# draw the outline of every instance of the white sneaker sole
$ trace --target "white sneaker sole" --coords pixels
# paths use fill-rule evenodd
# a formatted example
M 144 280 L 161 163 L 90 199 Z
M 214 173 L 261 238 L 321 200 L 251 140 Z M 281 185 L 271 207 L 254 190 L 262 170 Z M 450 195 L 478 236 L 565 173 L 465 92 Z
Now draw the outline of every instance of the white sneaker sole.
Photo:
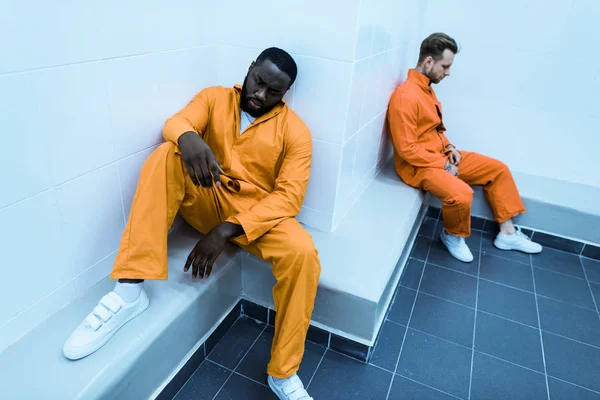
M 95 352 L 105 345 L 119 329 L 131 320 L 139 315 L 147 309 L 149 305 L 149 299 L 145 291 L 142 291 L 141 296 L 140 303 L 135 311 L 104 336 L 84 347 L 78 348 L 68 348 L 67 343 L 63 348 L 63 352 L 65 357 L 71 360 L 77 360 L 86 357 Z
M 494 242 L 494 246 L 499 249 L 505 251 L 517 251 L 528 254 L 540 254 L 543 249 L 544 248 L 540 248 L 539 250 L 528 250 L 520 248 L 518 248 L 508 245 L 506 245 L 496 240 Z

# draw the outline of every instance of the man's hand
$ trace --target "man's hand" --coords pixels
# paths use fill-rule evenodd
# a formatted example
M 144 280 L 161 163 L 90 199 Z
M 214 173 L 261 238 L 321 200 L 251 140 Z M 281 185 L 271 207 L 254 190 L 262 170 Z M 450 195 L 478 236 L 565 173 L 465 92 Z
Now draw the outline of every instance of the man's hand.
M 454 166 L 458 166 L 462 158 L 460 152 L 453 147 L 449 147 L 449 149 L 451 152 L 449 155 L 449 162 Z
M 202 278 L 211 276 L 212 268 L 214 263 L 225 247 L 228 241 L 233 238 L 242 235 L 244 232 L 242 226 L 226 222 L 218 225 L 214 228 L 197 243 L 189 255 L 184 268 L 184 272 L 187 272 L 192 265 L 192 278 L 198 277 Z
M 448 161 L 445 163 L 445 167 L 444 169 L 449 173 L 454 176 L 458 176 L 459 175 L 459 171 L 457 167 L 449 162 Z
M 188 170 L 190 176 L 193 182 L 196 186 L 213 187 L 213 178 L 216 186 L 221 186 L 220 175 L 223 172 L 210 148 L 196 132 L 185 132 L 177 141 L 180 147 L 183 160 Z

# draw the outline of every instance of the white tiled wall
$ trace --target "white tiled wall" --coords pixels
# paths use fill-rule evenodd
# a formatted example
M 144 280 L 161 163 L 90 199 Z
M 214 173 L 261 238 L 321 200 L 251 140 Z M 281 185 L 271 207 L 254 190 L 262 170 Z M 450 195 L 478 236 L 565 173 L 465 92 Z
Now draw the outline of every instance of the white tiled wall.
M 600 180 L 597 150 L 600 146 L 600 137 L 597 132 L 600 121 L 597 95 L 600 90 L 600 57 L 593 49 L 593 43 L 598 36 L 595 23 L 600 17 L 600 2 L 592 0 L 559 0 L 550 4 L 541 0 L 497 2 L 428 0 L 421 38 L 433 31 L 444 31 L 455 37 L 462 47 L 449 78 L 435 88 L 444 106 L 445 123 L 450 139 L 461 148 L 480 152 L 503 160 L 516 172 L 600 187 Z
M 161 139 L 161 129 L 165 119 L 187 103 L 197 91 L 217 81 L 215 20 L 207 11 L 209 2 L 185 0 L 171 4 L 155 1 L 119 2 L 110 0 L 101 4 L 68 2 L 45 4 L 37 2 L 34 9 L 21 1 L 0 2 L 0 74 L 0 127 L 4 148 L 0 163 L 0 175 L 3 185 L 0 196 L 0 263 L 4 272 L 0 287 L 0 351 L 110 273 L 143 161 Z M 25 20 L 29 29 L 22 29 Z
M 269 7 L 253 7 L 240 0 L 220 3 L 186 0 L 169 4 L 153 0 L 122 2 L 111 0 L 95 5 L 88 2 L 40 4 L 33 9 L 20 1 L 5 1 L 0 4 L 0 52 L 10 57 L 0 57 L 0 124 L 5 151 L 0 160 L 0 175 L 5 189 L 0 192 L 0 263 L 6 270 L 0 288 L 0 351 L 75 297 L 83 293 L 110 272 L 143 162 L 160 141 L 163 121 L 188 102 L 195 93 L 205 87 L 217 84 L 228 86 L 242 82 L 249 65 L 264 47 L 278 46 L 290 51 L 299 65 L 298 81 L 286 96 L 287 103 L 307 122 L 314 138 L 313 174 L 299 219 L 310 226 L 327 231 L 333 230 L 373 177 L 379 165 L 390 154 L 384 129 L 385 111 L 391 91 L 405 74 L 419 21 L 421 2 L 385 0 L 316 1 L 269 2 Z M 35 29 L 22 30 L 22 20 Z

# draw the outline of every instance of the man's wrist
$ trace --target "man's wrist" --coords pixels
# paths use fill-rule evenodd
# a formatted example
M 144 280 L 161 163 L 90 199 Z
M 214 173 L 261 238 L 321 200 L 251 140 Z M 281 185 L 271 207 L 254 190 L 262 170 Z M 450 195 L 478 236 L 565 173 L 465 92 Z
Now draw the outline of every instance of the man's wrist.
M 195 132 L 193 131 L 188 131 L 181 134 L 178 139 L 178 144 L 181 145 L 182 138 L 184 141 L 188 139 L 192 134 L 197 136 L 199 135 Z
M 226 221 L 220 224 L 215 228 L 220 236 L 228 240 L 235 238 L 244 234 L 244 231 L 241 225 L 229 222 Z

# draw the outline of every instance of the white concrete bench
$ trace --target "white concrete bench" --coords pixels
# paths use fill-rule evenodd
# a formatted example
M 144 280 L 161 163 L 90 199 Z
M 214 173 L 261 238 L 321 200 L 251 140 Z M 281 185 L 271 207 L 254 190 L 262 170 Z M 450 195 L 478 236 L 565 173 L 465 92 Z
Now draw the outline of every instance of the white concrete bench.
M 106 279 L 44 322 L 0 355 L 0 398 L 15 399 L 153 399 L 186 361 L 239 302 L 242 298 L 267 307 L 272 307 L 272 287 L 274 282 L 269 265 L 231 245 L 219 259 L 210 280 L 193 280 L 182 269 L 189 252 L 200 236 L 190 228 L 185 226 L 171 234 L 169 244 L 169 281 L 145 282 L 152 303 L 147 311 L 123 327 L 106 346 L 91 356 L 75 362 L 64 359 L 61 346 L 72 330 L 93 307 L 101 296 L 112 288 L 113 283 Z M 319 251 L 323 267 L 313 318 L 313 325 L 367 346 L 373 345 L 399 280 L 405 260 L 425 211 L 423 194 L 402 184 L 390 164 L 380 172 L 334 233 L 324 233 L 309 229 Z

